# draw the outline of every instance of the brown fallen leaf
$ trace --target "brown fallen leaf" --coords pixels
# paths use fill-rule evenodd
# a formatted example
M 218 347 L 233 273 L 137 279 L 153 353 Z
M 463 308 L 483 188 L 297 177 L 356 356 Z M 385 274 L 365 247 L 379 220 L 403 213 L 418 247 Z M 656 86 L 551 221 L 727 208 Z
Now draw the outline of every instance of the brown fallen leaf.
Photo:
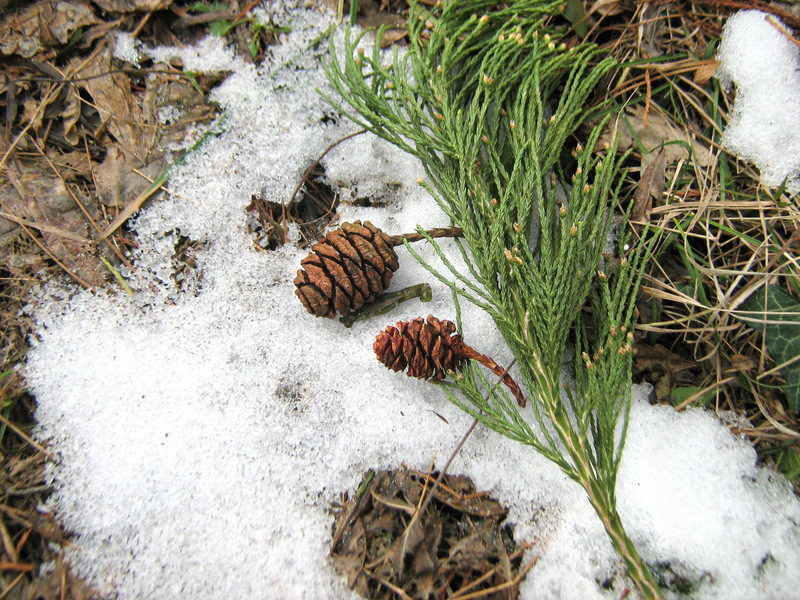
M 118 208 L 122 208 L 126 206 L 143 191 L 151 185 L 151 181 L 158 177 L 168 166 L 165 160 L 161 159 L 152 162 L 145 166 L 136 157 L 128 157 L 120 149 L 116 144 L 108 148 L 104 162 L 94 168 L 97 196 L 104 205 Z
M 642 156 L 642 174 L 633 196 L 633 207 L 631 213 L 630 220 L 635 223 L 645 223 L 649 221 L 649 215 L 654 203 L 659 204 L 662 198 L 665 185 L 666 154 L 663 147 L 655 151 L 655 156 L 648 154 Z M 647 165 L 645 168 L 645 157 L 648 157 Z
M 756 370 L 758 365 L 756 361 L 751 357 L 736 353 L 730 357 L 731 368 L 739 372 L 750 373 Z
M 644 107 L 640 105 L 626 111 L 625 118 L 643 147 L 645 152 L 650 152 L 659 147 L 663 147 L 667 165 L 673 164 L 680 160 L 688 160 L 690 155 L 687 145 L 692 149 L 692 154 L 699 166 L 707 167 L 716 164 L 716 159 L 710 149 L 675 126 L 665 117 L 661 113 L 651 111 L 647 116 L 647 124 L 644 123 Z M 619 139 L 619 149 L 624 150 L 634 147 L 635 143 L 629 127 L 620 124 L 616 129 L 616 134 Z M 598 147 L 611 142 L 615 131 L 610 129 L 601 136 Z M 685 142 L 684 144 L 668 143 L 677 141 Z
M 335 566 L 339 564 L 337 555 L 350 539 L 347 529 L 353 529 L 356 537 L 363 531 L 366 539 L 366 553 L 359 573 L 354 572 L 360 560 L 360 546 L 346 549 L 341 569 L 363 597 L 374 598 L 388 597 L 387 590 L 395 597 L 421 599 L 437 597 L 450 597 L 459 590 L 490 599 L 517 598 L 519 581 L 524 574 L 522 555 L 508 529 L 501 526 L 502 518 L 486 518 L 459 510 L 457 502 L 445 503 L 435 495 L 423 513 L 409 518 L 409 506 L 420 504 L 423 493 L 430 493 L 436 475 L 407 468 L 395 471 L 378 471 L 369 483 L 370 492 L 345 503 L 337 519 L 337 529 L 331 554 Z M 456 497 L 466 502 L 474 498 L 486 498 L 467 477 L 446 475 L 440 484 L 451 498 Z
M 641 344 L 637 344 L 634 357 L 636 368 L 640 370 L 655 369 L 662 371 L 666 371 L 675 374 L 696 366 L 696 362 L 687 360 L 677 354 L 672 352 L 660 344 L 651 345 Z
M 95 246 L 86 243 L 89 233 L 87 221 L 61 179 L 54 174 L 44 159 L 20 161 L 13 159 L 8 161 L 5 168 L 6 184 L 0 187 L 0 208 L 20 220 L 34 222 L 44 248 L 73 276 L 84 284 L 97 287 L 104 282 L 107 272 L 95 254 Z M 26 235 L 37 235 L 28 227 Z M 10 233 L 6 239 L 13 240 Z M 84 207 L 88 204 L 83 197 Z M 20 228 L 27 229 L 18 222 Z M 17 232 L 18 237 L 24 233 Z
M 333 555 L 333 561 L 335 568 L 346 575 L 348 588 L 352 589 L 355 585 L 358 578 L 361 573 L 365 561 L 367 546 L 366 535 L 362 519 L 356 519 L 341 539 L 338 547 L 338 551 Z
M 588 15 L 596 12 L 604 16 L 611 16 L 622 13 L 624 9 L 620 0 L 598 0 L 586 11 Z
M 0 51 L 4 54 L 30 58 L 54 46 L 66 44 L 76 30 L 100 22 L 93 13 L 89 3 L 78 0 L 62 0 L 56 4 L 47 0 L 42 0 L 17 10 L 4 17 L 4 27 L 0 28 Z
M 172 4 L 172 0 L 93 0 L 94 3 L 106 12 L 113 13 L 148 12 L 153 12 L 166 9 Z
M 113 44 L 111 38 L 107 37 L 104 46 L 97 54 L 94 60 L 87 63 L 83 57 L 74 58 L 70 65 L 70 71 L 82 77 L 77 84 L 90 95 L 92 104 L 99 113 L 100 121 L 98 129 L 92 133 L 100 144 L 102 132 L 106 130 L 112 135 L 125 155 L 136 157 L 142 165 L 147 163 L 147 155 L 150 149 L 143 131 L 143 121 L 141 108 L 132 93 L 130 79 L 125 73 L 115 72 L 111 64 Z
M 699 85 L 705 85 L 715 74 L 721 63 L 715 59 L 709 59 L 696 62 L 696 69 L 692 80 Z
M 445 571 L 467 571 L 471 569 L 484 570 L 489 570 L 505 552 L 502 548 L 502 543 L 497 531 L 497 523 L 492 520 L 483 520 L 471 535 L 460 540 L 452 546 L 444 565 Z

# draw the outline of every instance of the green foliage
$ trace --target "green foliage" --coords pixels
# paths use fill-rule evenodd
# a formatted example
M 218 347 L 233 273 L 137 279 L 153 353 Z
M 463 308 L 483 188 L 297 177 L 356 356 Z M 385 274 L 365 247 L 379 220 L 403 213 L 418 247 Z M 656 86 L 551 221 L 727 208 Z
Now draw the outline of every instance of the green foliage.
M 565 0 L 565 7 L 563 11 L 563 16 L 572 24 L 577 35 L 582 38 L 585 38 L 589 31 L 589 25 L 585 11 L 583 0 Z
M 224 2 L 215 2 L 208 3 L 202 2 L 194 2 L 188 7 L 190 12 L 204 13 L 208 13 L 226 10 L 228 9 L 228 5 Z
M 786 381 L 784 388 L 790 408 L 796 411 L 800 410 L 800 336 L 800 302 L 791 295 L 782 290 L 778 285 L 770 284 L 761 288 L 741 305 L 741 310 L 750 314 L 737 311 L 736 317 L 763 335 L 770 355 L 777 365 L 783 365 L 780 371 Z
M 326 74 L 334 88 L 350 107 L 350 119 L 422 160 L 429 181 L 421 182 L 454 224 L 462 228 L 467 247 L 458 245 L 467 272 L 457 268 L 434 239 L 428 237 L 442 267 L 425 263 L 408 244 L 408 250 L 459 299 L 470 301 L 489 313 L 515 355 L 531 398 L 532 411 L 525 414 L 474 365 L 467 365 L 453 382 L 443 382 L 451 401 L 489 427 L 544 454 L 583 487 L 645 597 L 660 598 L 660 593 L 628 538 L 616 513 L 614 492 L 629 407 L 634 302 L 649 244 L 638 243 L 628 252 L 629 237 L 622 234 L 614 253 L 603 252 L 614 211 L 609 201 L 619 195 L 622 157 L 616 158 L 616 145 L 597 153 L 601 131 L 608 123 L 608 117 L 595 125 L 583 146 L 566 147 L 584 121 L 590 96 L 615 63 L 591 43 L 568 49 L 557 31 L 544 27 L 546 18 L 563 10 L 561 2 L 520 0 L 501 6 L 487 0 L 463 0 L 425 11 L 413 4 L 409 21 L 410 48 L 404 55 L 397 50 L 386 62 L 377 41 L 370 52 L 362 49 L 363 36 L 346 29 L 342 62 L 333 47 Z M 575 388 L 561 386 L 562 365 L 574 352 Z M 343 113 L 349 111 L 328 97 Z
M 251 19 L 241 19 L 243 20 L 233 21 L 223 20 L 215 21 L 209 24 L 209 30 L 214 36 L 223 37 L 232 29 L 242 23 L 249 21 Z

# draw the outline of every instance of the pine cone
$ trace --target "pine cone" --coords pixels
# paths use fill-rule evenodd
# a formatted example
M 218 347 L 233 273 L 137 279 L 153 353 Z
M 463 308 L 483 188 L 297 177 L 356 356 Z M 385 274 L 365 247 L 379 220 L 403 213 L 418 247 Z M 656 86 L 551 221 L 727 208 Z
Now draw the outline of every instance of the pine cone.
M 376 337 L 373 347 L 378 359 L 391 370 L 401 371 L 408 367 L 407 375 L 422 379 L 441 381 L 448 372 L 454 371 L 464 359 L 475 360 L 489 369 L 508 387 L 520 407 L 526 407 L 526 400 L 520 388 L 507 371 L 490 358 L 478 352 L 464 342 L 460 335 L 454 333 L 457 327 L 451 321 L 438 319 L 429 314 L 426 321 L 419 317 L 407 322 L 398 322 L 396 326 L 389 326 Z
M 340 228 L 329 232 L 323 240 L 313 246 L 310 254 L 301 261 L 301 267 L 294 281 L 297 295 L 308 311 L 316 316 L 333 318 L 337 312 L 346 315 L 379 297 L 389 285 L 393 273 L 399 266 L 397 255 L 392 246 L 392 238 L 367 221 L 362 225 L 359 220 L 352 223 L 343 223 Z
M 409 376 L 436 381 L 442 380 L 448 371 L 453 371 L 462 359 L 460 348 L 462 344 L 460 334 L 452 335 L 457 328 L 451 321 L 438 319 L 429 314 L 426 322 L 420 317 L 408 322 L 399 322 L 396 326 L 389 326 L 377 336 L 373 348 L 379 360 L 389 368 L 395 371 L 401 371 L 407 367 Z

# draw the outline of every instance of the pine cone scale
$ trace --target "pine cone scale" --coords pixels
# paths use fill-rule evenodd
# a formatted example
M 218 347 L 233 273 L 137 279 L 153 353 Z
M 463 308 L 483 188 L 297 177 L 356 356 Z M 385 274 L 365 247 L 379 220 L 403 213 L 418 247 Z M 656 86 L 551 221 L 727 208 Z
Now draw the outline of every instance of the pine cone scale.
M 323 316 L 327 316 L 328 306 L 329 303 L 328 298 L 322 295 L 317 287 L 308 283 L 305 279 L 298 276 L 294 281 L 296 288 L 295 293 L 309 312 Z
M 349 259 L 360 262 L 360 258 L 358 252 L 354 246 L 349 243 L 348 239 L 342 231 L 329 232 L 326 239 L 332 248 L 341 255 Z
M 376 293 L 370 289 L 369 280 L 360 264 L 346 258 L 342 263 L 354 287 L 362 297 L 362 303 L 366 302 L 369 297 Z
M 363 261 L 371 266 L 377 271 L 382 274 L 386 269 L 395 270 L 399 267 L 396 254 L 392 248 L 387 248 L 383 253 L 377 246 L 382 238 L 376 237 L 372 241 L 358 235 L 352 235 L 352 239 L 360 257 Z
M 352 283 L 350 278 L 340 264 L 335 261 L 323 256 L 321 259 L 322 265 L 328 276 L 328 281 L 332 284 L 334 288 L 338 288 L 350 298 L 352 298 L 354 291 Z
M 328 296 L 332 295 L 333 291 L 333 285 L 321 263 L 314 260 L 306 260 L 305 264 L 301 263 L 307 275 L 307 282 L 315 282 L 315 286 L 319 288 L 323 295 Z

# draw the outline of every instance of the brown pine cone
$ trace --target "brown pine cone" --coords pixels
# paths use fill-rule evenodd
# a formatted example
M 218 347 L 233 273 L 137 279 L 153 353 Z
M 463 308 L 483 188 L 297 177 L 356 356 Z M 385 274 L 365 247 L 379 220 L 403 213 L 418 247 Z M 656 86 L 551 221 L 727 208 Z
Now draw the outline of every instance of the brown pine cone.
M 410 321 L 397 323 L 397 327 L 389 326 L 377 336 L 373 348 L 379 360 L 389 368 L 395 371 L 401 371 L 407 367 L 409 376 L 439 381 L 443 379 L 448 371 L 453 371 L 462 359 L 460 348 L 462 344 L 460 334 L 453 335 L 456 329 L 455 324 L 447 320 L 440 320 L 429 314 L 426 321 L 419 317 Z
M 337 312 L 345 316 L 381 295 L 389 285 L 393 273 L 399 266 L 397 255 L 392 246 L 392 238 L 367 221 L 362 225 L 359 220 L 352 223 L 343 223 L 340 228 L 329 232 L 323 240 L 313 246 L 310 254 L 301 261 L 301 267 L 294 281 L 297 295 L 308 311 L 315 316 L 333 318 Z
M 373 347 L 378 359 L 391 370 L 401 371 L 408 367 L 407 375 L 418 378 L 439 381 L 443 379 L 448 372 L 454 371 L 464 359 L 475 360 L 489 369 L 508 387 L 520 407 L 526 407 L 526 400 L 520 388 L 507 371 L 490 358 L 478 352 L 464 342 L 460 335 L 454 333 L 457 327 L 451 321 L 438 319 L 429 314 L 426 321 L 419 317 L 407 322 L 398 322 L 396 326 L 389 326 L 376 337 Z

